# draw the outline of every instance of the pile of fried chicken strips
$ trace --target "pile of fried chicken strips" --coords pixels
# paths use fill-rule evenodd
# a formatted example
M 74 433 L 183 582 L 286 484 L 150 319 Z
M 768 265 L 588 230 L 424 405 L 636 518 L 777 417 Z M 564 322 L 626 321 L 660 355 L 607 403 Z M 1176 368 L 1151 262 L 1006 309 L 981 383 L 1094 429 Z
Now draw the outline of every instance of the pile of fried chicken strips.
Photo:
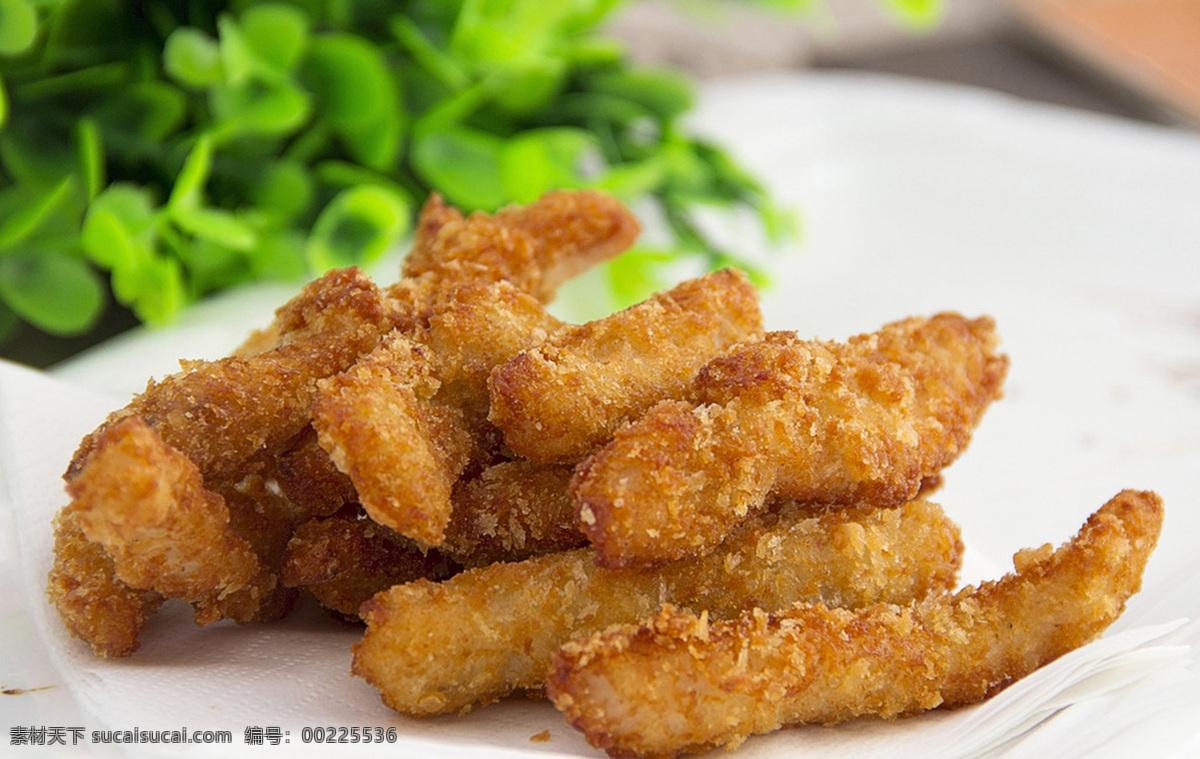
M 58 513 L 48 593 L 68 630 L 104 658 L 135 652 L 140 632 L 167 598 L 190 604 L 197 624 L 279 620 L 306 593 L 334 615 L 366 625 L 353 650 L 353 673 L 376 688 L 389 708 L 411 716 L 466 712 L 517 691 L 547 697 L 593 746 L 615 756 L 666 757 L 737 745 L 751 735 L 806 723 L 831 724 L 866 715 L 888 718 L 976 702 L 1102 633 L 1136 591 L 1161 527 L 1162 503 L 1155 493 L 1124 490 L 1092 515 L 1074 539 L 1017 553 L 1013 572 L 996 581 L 958 589 L 962 544 L 958 528 L 929 497 L 1001 390 L 1007 367 L 991 318 L 942 313 L 899 320 L 840 343 L 764 329 L 756 289 L 734 268 L 691 279 L 604 319 L 566 324 L 546 310 L 562 282 L 632 246 L 640 225 L 624 206 L 600 192 L 562 190 L 523 207 L 466 215 L 431 197 L 398 281 L 381 288 L 356 268 L 331 271 L 308 285 L 228 358 L 182 362 L 182 371 L 154 382 L 82 441 L 65 474 L 70 503 Z

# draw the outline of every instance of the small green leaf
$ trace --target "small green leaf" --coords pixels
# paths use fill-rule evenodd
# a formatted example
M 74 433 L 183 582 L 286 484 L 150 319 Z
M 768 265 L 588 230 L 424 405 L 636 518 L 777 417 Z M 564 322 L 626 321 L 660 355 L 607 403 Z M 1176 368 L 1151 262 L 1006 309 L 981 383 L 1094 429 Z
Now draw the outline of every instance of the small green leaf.
M 128 304 L 140 320 L 151 326 L 163 326 L 169 323 L 188 302 L 182 269 L 178 261 L 161 257 L 150 260 L 140 273 L 140 285 L 138 295 Z
M 350 34 L 325 34 L 313 40 L 307 57 L 300 70 L 300 79 L 316 99 L 318 113 L 339 137 L 351 157 L 362 164 L 381 171 L 391 169 L 400 158 L 406 125 L 397 83 L 379 49 L 363 38 Z
M 547 128 L 522 132 L 504 144 L 500 158 L 501 180 L 508 195 L 517 203 L 530 203 L 549 190 L 582 186 L 581 166 L 584 155 L 597 147 L 595 141 L 585 130 L 565 128 Z
M 261 2 L 250 5 L 240 15 L 242 37 L 255 59 L 275 75 L 282 75 L 292 70 L 303 54 L 308 41 L 309 21 L 303 11 L 293 6 L 281 3 Z M 255 69 L 262 74 L 261 68 Z
M 0 55 L 17 55 L 29 49 L 37 39 L 38 24 L 35 6 L 27 0 L 0 0 Z
M 694 100 L 693 86 L 687 77 L 677 71 L 643 67 L 634 69 L 622 69 L 597 73 L 588 78 L 589 88 L 597 92 L 630 100 L 649 110 L 660 120 L 667 121 L 675 118 L 690 108 Z
M 260 237 L 259 245 L 253 250 L 249 261 L 255 277 L 289 281 L 302 279 L 309 274 L 305 253 L 305 240 L 301 235 L 293 232 L 282 232 L 275 235 L 264 235 Z
M 80 242 L 86 255 L 99 265 L 114 272 L 114 286 L 117 273 L 136 270 L 154 255 L 152 248 L 158 218 L 147 190 L 127 184 L 115 184 L 105 190 L 93 200 L 85 216 L 80 235 Z M 118 288 L 117 297 L 123 302 L 129 302 L 136 294 L 136 288 L 132 291 Z
M 195 89 L 202 89 L 222 80 L 223 72 L 219 43 L 201 30 L 190 27 L 177 27 L 166 41 L 163 53 L 163 63 L 166 73 L 180 83 Z
M 459 127 L 420 135 L 415 139 L 412 149 L 412 160 L 417 173 L 432 187 L 437 188 L 450 202 L 469 209 L 495 210 L 509 200 L 502 182 L 500 166 L 504 144 L 503 140 L 485 132 Z
M 105 289 L 101 279 L 82 259 L 63 253 L 42 252 L 37 254 L 19 254 L 7 256 L 0 260 L 0 296 L 19 317 L 42 330 L 55 335 L 69 335 L 83 333 L 94 324 L 104 307 Z
M 546 56 L 524 58 L 519 65 L 502 66 L 493 69 L 487 79 L 489 94 L 494 105 L 508 113 L 518 115 L 532 115 L 544 109 L 555 95 L 561 90 L 567 71 L 565 63 L 558 58 Z
M 215 138 L 225 140 L 244 135 L 289 135 L 302 126 L 308 118 L 311 111 L 311 103 L 305 93 L 288 84 L 267 84 L 256 81 L 249 81 L 237 86 L 218 86 L 211 91 L 211 103 L 214 114 L 221 123 L 212 131 Z
M 343 191 L 323 210 L 315 223 L 305 252 L 314 273 L 354 265 L 360 266 L 375 260 L 386 252 L 408 231 L 412 207 L 407 198 L 382 186 L 361 186 Z
M 321 162 L 314 167 L 316 176 L 321 182 L 339 189 L 345 189 L 360 185 L 377 185 L 382 186 L 400 195 L 406 195 L 405 191 L 402 186 L 388 175 L 381 173 L 351 162 L 330 160 Z
M 4 127 L 7 121 L 9 113 L 9 108 L 7 92 L 3 77 L 0 77 L 0 130 Z
M 384 118 L 381 122 L 370 127 L 346 127 L 341 134 L 341 140 L 351 158 L 372 169 L 379 171 L 388 171 L 393 169 L 399 160 L 403 148 L 404 126 L 401 118 Z
M 388 28 L 415 61 L 441 83 L 451 90 L 460 90 L 469 85 L 470 76 L 453 56 L 449 55 L 430 40 L 417 24 L 408 15 L 396 14 L 389 21 Z
M 106 165 L 103 141 L 98 127 L 94 120 L 83 117 L 76 126 L 76 140 L 79 168 L 85 187 L 86 196 L 89 202 L 96 197 L 106 184 Z
M 203 134 L 196 142 L 186 158 L 173 186 L 167 205 L 172 213 L 179 213 L 197 207 L 202 203 L 204 188 L 211 171 L 213 155 L 212 138 Z
M 322 116 L 339 130 L 368 128 L 380 124 L 385 119 L 398 112 L 396 92 L 391 75 L 377 48 L 366 40 L 354 34 L 324 34 L 312 40 L 308 55 L 301 69 L 301 80 L 316 97 Z
M 279 222 L 286 222 L 304 213 L 312 202 L 314 193 L 313 182 L 305 166 L 299 162 L 284 159 L 271 163 L 254 185 L 251 196 L 260 209 Z
M 32 235 L 62 204 L 72 190 L 72 177 L 67 177 L 48 189 L 22 192 L 24 188 L 16 187 L 12 190 L 21 201 L 0 220 L 0 252 L 18 246 Z
M 182 248 L 189 281 L 191 297 L 196 297 L 225 288 L 246 280 L 250 274 L 250 267 L 245 255 L 211 240 L 197 239 Z
M 626 53 L 623 45 L 617 40 L 595 37 L 590 37 L 577 40 L 564 53 L 571 67 L 587 69 L 620 65 Z
M 763 289 L 769 288 L 773 281 L 770 272 L 763 268 L 753 264 L 745 259 L 727 255 L 718 255 L 712 259 L 710 268 L 715 271 L 726 268 L 736 268 L 745 273 L 750 281 L 756 288 Z
M 642 161 L 625 163 L 608 167 L 596 183 L 597 187 L 627 202 L 655 192 L 665 184 L 668 173 L 663 161 L 656 155 Z
M 254 56 L 238 22 L 231 15 L 223 14 L 218 20 L 218 44 L 221 62 L 226 82 L 233 86 L 244 84 L 252 77 L 255 67 Z
M 213 208 L 196 207 L 178 210 L 171 209 L 171 219 L 182 230 L 200 239 L 219 244 L 237 251 L 248 251 L 257 244 L 258 235 L 254 229 L 231 212 Z

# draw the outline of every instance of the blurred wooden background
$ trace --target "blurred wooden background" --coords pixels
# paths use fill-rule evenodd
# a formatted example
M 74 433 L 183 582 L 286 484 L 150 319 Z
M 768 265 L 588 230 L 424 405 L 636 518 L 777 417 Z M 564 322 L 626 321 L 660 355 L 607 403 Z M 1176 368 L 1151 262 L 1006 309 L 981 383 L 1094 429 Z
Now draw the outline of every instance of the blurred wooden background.
M 784 68 L 844 69 L 882 72 L 985 87 L 1032 99 L 1150 122 L 1193 128 L 1200 124 L 1200 90 L 1187 92 L 1187 84 L 1200 89 L 1200 0 L 949 0 L 942 22 L 933 29 L 919 30 L 904 25 L 873 0 L 817 0 L 812 11 L 797 16 L 769 13 L 748 5 L 714 3 L 707 0 L 636 0 L 615 20 L 614 29 L 643 60 L 683 66 L 703 77 Z

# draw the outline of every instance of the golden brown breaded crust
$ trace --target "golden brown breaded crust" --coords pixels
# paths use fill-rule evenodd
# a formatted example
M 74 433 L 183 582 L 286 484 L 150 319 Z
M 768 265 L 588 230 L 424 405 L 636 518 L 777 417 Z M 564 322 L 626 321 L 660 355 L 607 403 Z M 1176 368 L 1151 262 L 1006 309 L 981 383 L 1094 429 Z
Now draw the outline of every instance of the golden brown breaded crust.
M 423 552 L 417 544 L 371 521 L 359 510 L 351 508 L 329 517 L 307 521 L 296 529 L 287 547 L 281 578 L 285 586 L 303 589 L 311 593 L 322 606 L 347 618 L 358 619 L 359 607 L 377 593 L 398 584 L 421 578 L 444 580 L 459 570 L 458 565 L 435 551 Z
M 434 279 L 442 286 L 504 280 L 548 304 L 561 284 L 569 278 L 628 249 L 641 231 L 636 218 L 613 197 L 594 191 L 555 191 L 526 206 L 504 208 L 493 216 L 478 211 L 463 218 L 447 213 L 435 197 L 427 208 L 429 219 L 419 224 L 418 242 L 404 264 L 403 277 L 410 280 Z
M 165 599 L 153 590 L 133 589 L 117 578 L 113 562 L 103 547 L 88 540 L 76 522 L 77 505 L 71 504 L 60 511 L 55 520 L 55 534 L 53 564 L 48 576 L 47 594 L 71 635 L 90 644 L 95 655 L 103 658 L 129 656 L 139 647 L 138 634 Z
M 786 606 L 796 601 L 824 599 L 835 603 L 904 602 L 929 590 L 940 591 L 952 587 L 962 551 L 957 529 L 937 507 L 924 503 L 893 510 L 853 509 L 814 513 L 795 506 L 750 522 L 711 555 L 652 570 L 609 570 L 598 567 L 589 548 L 468 570 L 442 583 L 419 581 L 395 587 L 369 600 L 361 609 L 369 629 L 354 649 L 353 672 L 379 689 L 384 703 L 404 714 L 419 715 L 466 711 L 512 692 L 541 686 L 553 651 L 570 638 L 617 623 L 638 621 L 656 612 L 665 601 L 684 604 L 729 617 L 756 605 Z
M 232 357 L 211 361 L 185 362 L 182 372 L 150 383 L 145 391 L 83 440 L 66 473 L 69 480 L 81 469 L 98 433 L 127 417 L 138 416 L 155 429 L 167 444 L 188 456 L 207 478 L 230 478 L 240 473 L 241 466 L 248 458 L 286 443 L 308 425 L 308 411 L 316 392 L 316 380 L 344 370 L 377 345 L 382 335 L 392 328 L 395 314 L 375 285 L 360 270 L 346 269 L 334 271 L 309 284 L 293 301 L 281 308 L 277 318 L 286 337 L 279 346 L 248 358 Z
M 331 515 L 348 504 L 357 502 L 357 493 L 350 478 L 336 467 L 325 450 L 320 446 L 316 430 L 308 425 L 277 455 L 262 463 L 263 471 L 275 484 L 297 513 L 297 522 Z
M 471 459 L 475 443 L 459 409 L 437 402 L 434 397 L 440 384 L 433 376 L 428 351 L 401 333 L 394 333 L 386 342 L 347 371 L 319 382 L 319 394 L 312 408 L 312 421 L 320 442 L 338 468 L 350 476 L 363 507 L 376 522 L 432 547 L 441 543 L 451 510 L 451 489 Z
M 282 569 L 288 543 L 296 527 L 309 517 L 307 510 L 296 505 L 278 486 L 274 479 L 254 471 L 235 481 L 206 483 L 207 487 L 223 499 L 229 513 L 229 527 L 239 536 L 246 540 L 257 557 L 263 570 L 278 578 Z M 269 597 L 263 600 L 259 610 L 250 621 L 262 622 L 280 619 L 290 612 L 299 596 L 299 592 L 278 582 Z
M 618 426 L 636 417 L 660 400 L 684 397 L 697 370 L 735 343 L 762 336 L 762 320 L 755 288 L 741 271 L 729 269 L 684 282 L 612 316 L 559 330 L 538 346 L 519 354 L 493 372 L 490 382 L 491 421 L 504 432 L 506 444 L 517 454 L 535 461 L 574 463 L 607 441 Z
M 535 261 L 540 273 L 539 287 L 531 292 L 544 302 L 550 302 L 564 282 L 601 262 L 614 258 L 629 249 L 639 236 L 641 228 L 637 218 L 613 196 L 595 190 L 558 190 L 549 192 L 531 204 L 510 206 L 497 211 L 496 218 L 505 226 L 529 236 L 535 243 Z
M 802 723 L 835 723 L 866 715 L 888 718 L 979 701 L 1047 662 L 1092 640 L 1120 615 L 1128 598 L 1139 589 L 1144 566 L 1157 540 L 1162 520 L 1162 503 L 1154 493 L 1124 491 L 1093 515 L 1074 539 L 1056 552 L 1048 546 L 1016 555 L 1016 572 L 998 581 L 902 606 L 881 603 L 854 611 L 804 603 L 775 615 L 756 608 L 733 621 L 721 622 L 670 607 L 641 627 L 623 626 L 565 645 L 556 655 L 546 691 L 569 722 L 584 732 L 588 742 L 613 756 L 672 757 L 717 746 L 734 747 L 750 735 Z
M 469 284 L 448 289 L 430 298 L 429 313 L 425 326 L 412 333 L 414 339 L 428 348 L 433 364 L 431 371 L 440 383 L 437 399 L 441 403 L 461 409 L 472 433 L 480 442 L 481 459 L 473 463 L 476 469 L 491 463 L 501 453 L 502 436 L 488 420 L 489 402 L 488 379 L 493 369 L 520 352 L 542 341 L 563 324 L 547 312 L 541 302 L 506 282 L 502 281 L 485 284 Z
M 458 209 L 446 204 L 440 193 L 432 192 L 423 205 L 418 217 L 414 232 L 413 250 L 423 252 L 418 255 L 422 257 L 429 255 L 423 251 L 428 251 L 441 229 L 450 223 L 460 223 L 463 219 L 463 215 Z
M 733 350 L 705 366 L 694 379 L 692 401 L 662 401 L 632 424 L 618 430 L 610 443 L 579 465 L 573 487 L 583 528 L 606 566 L 656 563 L 709 551 L 739 522 L 761 510 L 769 497 L 831 503 L 866 501 L 886 507 L 916 497 L 923 484 L 960 454 L 988 404 L 999 396 L 1008 361 L 995 352 L 994 324 L 987 318 L 968 320 L 954 313 L 893 323 L 843 344 L 800 340 L 794 333 L 773 333 Z
M 480 566 L 500 561 L 516 561 L 536 555 L 580 547 L 586 544 L 586 538 L 576 525 L 574 504 L 568 489 L 574 469 L 566 465 L 540 464 L 523 459 L 497 463 L 475 477 L 461 481 L 453 493 L 453 510 L 441 550 L 467 566 Z
M 242 622 L 254 620 L 275 589 L 277 577 L 262 566 L 251 545 L 231 527 L 229 511 L 222 497 L 206 488 L 198 469 L 187 457 L 170 447 L 139 417 L 130 417 L 104 430 L 81 473 L 67 485 L 74 502 L 74 519 L 88 540 L 101 546 L 112 559 L 116 576 L 127 585 L 191 602 L 199 625 L 227 618 Z

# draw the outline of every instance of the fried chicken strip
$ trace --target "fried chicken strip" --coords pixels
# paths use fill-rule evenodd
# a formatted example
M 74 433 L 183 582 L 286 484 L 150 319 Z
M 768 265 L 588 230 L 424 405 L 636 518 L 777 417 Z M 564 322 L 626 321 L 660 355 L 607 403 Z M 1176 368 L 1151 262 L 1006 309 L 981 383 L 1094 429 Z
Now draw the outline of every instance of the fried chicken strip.
M 308 521 L 297 528 L 287 546 L 281 577 L 284 586 L 306 589 L 325 608 L 351 620 L 358 619 L 360 606 L 377 593 L 393 586 L 420 578 L 442 580 L 452 576 L 461 567 L 436 551 L 423 551 L 417 544 L 370 520 L 357 509 L 349 508 L 332 516 Z
M 165 597 L 183 599 L 193 605 L 197 623 L 204 625 L 226 618 L 244 622 L 260 619 L 264 608 L 273 609 L 270 603 L 278 577 L 261 564 L 253 546 L 231 527 L 229 511 L 222 496 L 206 488 L 198 468 L 186 456 L 167 445 L 155 431 L 138 417 L 128 417 L 105 430 L 80 474 L 68 484 L 74 520 L 88 540 L 102 547 L 112 560 L 115 577 L 132 588 L 155 591 Z
M 363 506 L 377 522 L 433 547 L 441 543 L 452 509 L 452 489 L 460 477 L 474 475 L 500 457 L 500 435 L 487 420 L 487 378 L 493 367 L 543 338 L 560 323 L 535 298 L 502 281 L 458 286 L 432 300 L 427 324 L 409 335 L 398 332 L 348 371 L 319 383 L 318 397 L 313 408 L 313 424 L 322 447 L 329 452 L 336 467 L 350 476 Z
M 434 397 L 440 385 L 434 376 L 428 351 L 401 333 L 395 333 L 380 347 L 349 370 L 319 382 L 319 395 L 312 407 L 312 423 L 321 444 L 338 468 L 349 476 L 367 513 L 378 523 L 432 547 L 441 544 L 450 515 L 452 488 L 474 454 L 474 441 L 459 409 L 439 402 Z
M 832 603 L 856 605 L 878 601 L 906 602 L 916 596 L 953 587 L 962 551 L 957 528 L 935 505 L 916 501 L 897 510 L 843 509 L 818 513 L 793 505 L 749 522 L 712 555 L 647 571 L 599 568 L 590 549 L 580 549 L 466 571 L 442 583 L 419 581 L 395 587 L 369 600 L 361 610 L 369 628 L 354 648 L 352 671 L 380 690 L 384 703 L 406 715 L 424 715 L 466 711 L 520 689 L 540 688 L 553 652 L 571 638 L 618 623 L 643 620 L 667 601 L 706 610 L 716 617 L 734 616 L 750 606 L 784 607 L 796 601 L 822 599 Z
M 494 371 L 490 380 L 490 420 L 504 432 L 506 444 L 517 454 L 536 461 L 574 463 L 607 441 L 619 425 L 638 416 L 661 399 L 684 397 L 697 370 L 735 343 L 762 336 L 762 321 L 755 289 L 743 273 L 731 268 L 688 281 L 607 318 L 563 328 L 532 349 L 518 354 Z
M 520 459 L 498 463 L 486 469 L 478 476 L 460 482 L 453 495 L 453 510 L 441 550 L 467 566 L 481 566 L 501 561 L 518 561 L 535 555 L 578 548 L 586 544 L 586 538 L 576 525 L 574 503 L 569 494 L 569 485 L 574 469 L 568 465 L 542 464 Z
M 541 302 L 505 281 L 486 284 L 469 284 L 450 289 L 431 299 L 430 313 L 425 326 L 413 333 L 414 340 L 428 347 L 433 363 L 432 372 L 439 382 L 437 397 L 439 402 L 461 409 L 470 432 L 481 444 L 476 469 L 491 463 L 498 455 L 503 442 L 501 434 L 488 419 L 490 401 L 488 379 L 494 368 L 524 350 L 545 340 L 548 335 L 562 327 L 562 322 L 547 312 Z
M 350 478 L 336 467 L 325 450 L 320 445 L 316 431 L 309 425 L 279 453 L 263 463 L 262 469 L 298 514 L 297 524 L 310 519 L 330 516 L 349 504 L 357 503 L 358 495 Z
M 668 607 L 641 627 L 625 626 L 567 644 L 556 655 L 546 692 L 569 722 L 583 732 L 590 744 L 612 755 L 665 758 L 718 746 L 734 747 L 748 736 L 802 723 L 831 724 L 866 715 L 888 718 L 979 701 L 1048 662 L 1094 639 L 1121 614 L 1128 598 L 1140 588 L 1142 572 L 1161 529 L 1162 503 L 1154 493 L 1124 491 L 1094 514 L 1074 539 L 1055 552 L 1049 545 L 1016 554 L 1014 572 L 995 582 L 921 600 L 905 607 L 879 603 L 854 611 L 807 603 L 773 615 L 758 608 L 725 622 Z
M 694 379 L 691 401 L 661 401 L 635 422 L 618 430 L 610 443 L 579 465 L 572 487 L 582 525 L 604 566 L 651 564 L 705 552 L 721 541 L 733 526 L 761 510 L 769 498 L 838 503 L 866 501 L 885 507 L 916 497 L 922 485 L 962 452 L 986 407 L 999 396 L 1008 361 L 996 353 L 993 321 L 988 318 L 968 320 L 954 313 L 900 321 L 842 344 L 801 340 L 793 333 L 774 332 L 708 363 Z
M 88 642 L 96 656 L 104 658 L 128 656 L 138 649 L 140 632 L 165 599 L 156 591 L 132 588 L 118 578 L 112 559 L 101 545 L 89 541 L 77 522 L 78 504 L 73 503 L 62 509 L 56 517 L 53 563 L 48 576 L 47 594 L 72 637 Z
M 403 278 L 410 283 L 425 280 L 435 281 L 439 287 L 460 284 L 505 281 L 549 304 L 561 283 L 587 269 L 628 249 L 641 231 L 636 218 L 614 198 L 598 191 L 552 191 L 531 204 L 504 208 L 492 216 L 478 211 L 465 217 L 445 207 L 438 195 L 432 195 L 422 212 L 416 243 L 403 267 Z
M 375 285 L 358 269 L 335 270 L 307 285 L 294 300 L 282 308 L 277 318 L 284 336 L 278 347 L 244 358 L 235 356 L 213 361 L 184 362 L 184 371 L 150 383 L 145 391 L 83 440 L 66 473 L 69 480 L 81 470 L 99 434 L 124 419 L 136 415 L 156 430 L 166 443 L 192 460 L 207 479 L 228 479 L 241 475 L 242 465 L 251 457 L 287 443 L 308 424 L 308 413 L 319 379 L 344 370 L 376 346 L 383 335 L 394 327 L 395 314 Z

